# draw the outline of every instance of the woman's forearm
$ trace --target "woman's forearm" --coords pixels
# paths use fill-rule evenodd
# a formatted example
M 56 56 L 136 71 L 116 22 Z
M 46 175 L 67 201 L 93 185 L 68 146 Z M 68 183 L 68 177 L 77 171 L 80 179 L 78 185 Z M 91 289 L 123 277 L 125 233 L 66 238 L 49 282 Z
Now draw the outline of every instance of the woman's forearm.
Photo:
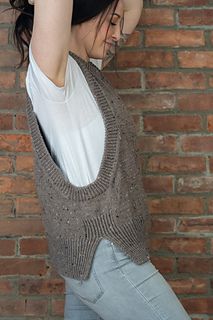
M 33 56 L 41 69 L 50 79 L 62 87 L 67 63 L 69 47 L 71 28 L 73 5 L 73 0 L 34 0 L 34 16 L 32 38 L 31 40 Z

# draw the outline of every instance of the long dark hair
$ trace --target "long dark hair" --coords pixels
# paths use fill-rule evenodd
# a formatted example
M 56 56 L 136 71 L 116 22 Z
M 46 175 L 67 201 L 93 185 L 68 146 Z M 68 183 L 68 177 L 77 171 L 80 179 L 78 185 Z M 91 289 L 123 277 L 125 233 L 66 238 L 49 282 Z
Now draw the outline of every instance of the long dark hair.
M 15 13 L 21 13 L 16 18 L 13 30 L 13 39 L 14 43 L 18 50 L 21 56 L 20 62 L 17 66 L 19 69 L 27 59 L 27 63 L 29 63 L 29 46 L 32 34 L 34 17 L 34 5 L 30 5 L 27 0 L 9 0 L 11 7 L 5 10 L 15 10 Z M 73 5 L 73 13 L 72 18 L 71 25 L 77 25 L 81 23 L 85 22 L 95 17 L 101 13 L 96 32 L 96 37 L 98 32 L 98 31 L 104 21 L 103 18 L 105 13 L 112 8 L 114 13 L 119 0 L 74 0 Z M 25 48 L 27 48 L 27 53 L 25 57 Z M 108 33 L 109 25 L 107 31 Z

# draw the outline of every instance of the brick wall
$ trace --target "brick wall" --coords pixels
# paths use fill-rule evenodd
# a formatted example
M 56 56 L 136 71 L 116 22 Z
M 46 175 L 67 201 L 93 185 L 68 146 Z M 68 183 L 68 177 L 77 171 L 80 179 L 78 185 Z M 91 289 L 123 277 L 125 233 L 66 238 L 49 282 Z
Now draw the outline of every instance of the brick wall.
M 213 267 L 213 252 L 212 229 L 213 200 L 212 196 L 213 184 L 213 89 L 213 52 L 212 48 L 213 38 L 213 1 L 203 0 L 152 0 L 144 2 L 144 9 L 139 26 L 126 47 L 119 53 L 117 63 L 121 80 L 108 70 L 109 77 L 127 102 L 138 128 L 138 148 L 142 159 L 144 184 L 148 195 L 148 201 L 150 212 L 152 216 L 152 231 L 151 238 L 152 260 L 169 282 L 194 320 L 213 319 L 212 275 Z
M 152 218 L 151 246 L 152 252 L 152 261 L 168 281 L 194 320 L 213 320 L 212 274 L 213 268 L 213 243 L 212 239 L 213 209 L 213 88 L 213 0 L 144 0 L 144 8 L 140 23 L 124 48 L 119 52 L 117 61 L 118 77 L 109 67 L 105 73 L 122 95 L 132 114 L 138 130 L 137 143 L 142 163 L 144 185 L 147 193 L 148 204 Z M 32 146 L 25 115 L 25 84 L 26 66 L 17 70 L 14 66 L 19 60 L 19 56 L 13 45 L 11 35 L 13 18 L 9 12 L 0 15 L 0 247 L 0 319 L 62 319 L 64 299 L 64 283 L 49 265 L 47 250 L 47 245 L 41 220 L 42 211 L 36 194 L 33 171 L 33 161 Z M 8 6 L 8 1 L 0 0 L 0 11 Z

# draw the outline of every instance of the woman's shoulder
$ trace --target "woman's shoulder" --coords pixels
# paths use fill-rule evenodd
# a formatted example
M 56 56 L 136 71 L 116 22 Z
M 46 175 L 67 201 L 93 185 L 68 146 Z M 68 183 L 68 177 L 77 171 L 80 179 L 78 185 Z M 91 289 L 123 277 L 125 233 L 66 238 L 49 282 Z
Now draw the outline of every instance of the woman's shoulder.
M 34 57 L 30 45 L 29 47 L 29 63 L 27 71 L 26 80 L 26 84 L 31 87 L 31 92 L 34 91 L 42 98 L 49 100 L 53 102 L 63 102 L 69 99 L 71 95 L 75 88 L 76 83 L 79 77 L 79 69 L 74 59 L 69 55 L 67 62 L 64 86 L 61 87 L 56 85 L 41 69 L 36 61 Z

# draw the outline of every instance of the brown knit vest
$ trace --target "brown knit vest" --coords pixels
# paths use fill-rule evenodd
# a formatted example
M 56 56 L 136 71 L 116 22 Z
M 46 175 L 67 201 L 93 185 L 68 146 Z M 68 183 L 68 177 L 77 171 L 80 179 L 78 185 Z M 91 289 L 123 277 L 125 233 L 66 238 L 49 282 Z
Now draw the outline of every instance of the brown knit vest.
M 96 180 L 85 186 L 80 187 L 72 185 L 64 176 L 62 171 L 51 156 L 47 142 L 36 115 L 33 110 L 32 101 L 26 91 L 27 106 L 26 111 L 29 129 L 32 137 L 35 165 L 35 178 L 37 193 L 43 209 L 42 217 L 48 242 L 50 261 L 58 273 L 68 277 L 84 280 L 88 278 L 94 254 L 99 241 L 104 238 L 113 242 L 137 264 L 141 264 L 150 259 L 149 254 L 148 241 L 150 225 L 150 218 L 146 204 L 146 200 L 141 177 L 139 160 L 136 151 L 136 129 L 130 114 L 121 99 L 100 71 L 93 63 L 85 61 L 70 51 L 69 53 L 79 65 L 96 100 L 101 112 L 104 121 L 106 133 L 105 138 L 104 152 L 100 168 Z

